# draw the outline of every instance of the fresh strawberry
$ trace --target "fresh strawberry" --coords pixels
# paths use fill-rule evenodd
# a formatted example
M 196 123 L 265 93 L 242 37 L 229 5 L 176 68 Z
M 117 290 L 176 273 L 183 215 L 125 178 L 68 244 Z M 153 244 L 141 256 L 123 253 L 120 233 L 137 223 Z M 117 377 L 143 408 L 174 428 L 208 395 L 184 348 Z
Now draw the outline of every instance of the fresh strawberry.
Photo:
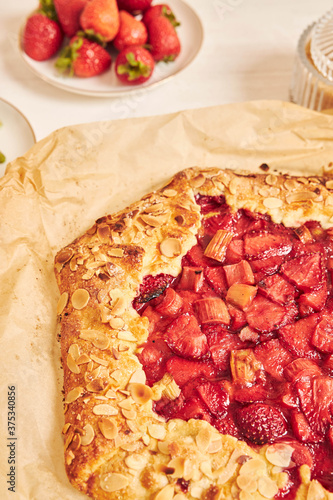
M 133 306 L 136 310 L 140 310 L 145 303 L 162 294 L 167 287 L 174 281 L 174 277 L 170 275 L 162 274 L 156 275 L 157 276 L 148 275 L 144 277 L 139 289 L 139 295 L 135 298 L 133 302 Z
M 225 262 L 228 264 L 235 264 L 243 260 L 244 256 L 244 243 L 242 239 L 233 239 L 229 244 L 226 250 Z
M 86 4 L 89 0 L 53 0 L 54 4 L 57 14 L 59 22 L 64 33 L 70 38 L 76 34 L 80 29 L 80 16 Z
M 300 402 L 301 408 L 311 428 L 318 436 L 318 440 L 323 440 L 332 422 L 332 417 L 331 408 L 333 397 L 333 378 L 323 375 L 312 378 L 304 378 L 296 382 L 296 388 Z
M 284 371 L 284 375 L 286 379 L 292 382 L 296 382 L 302 378 L 313 377 L 317 375 L 321 375 L 322 374 L 321 370 L 317 364 L 309 359 L 305 358 L 297 358 L 289 363 L 289 364 L 285 366 Z
M 315 314 L 299 320 L 294 323 L 282 327 L 279 331 L 279 337 L 283 345 L 285 345 L 292 354 L 298 357 L 303 357 L 311 359 L 316 359 L 320 358 L 319 353 L 312 347 L 311 342 L 312 337 L 319 319 L 318 315 Z
M 167 288 L 164 294 L 161 302 L 157 305 L 155 309 L 158 313 L 168 317 L 172 317 L 179 314 L 183 304 L 183 300 L 181 296 L 172 288 Z
M 206 382 L 200 385 L 196 389 L 200 397 L 214 416 L 221 416 L 227 412 L 227 407 L 229 403 L 229 399 L 227 393 L 221 384 L 217 382 Z
M 256 260 L 250 262 L 251 267 L 254 273 L 260 273 L 264 276 L 261 279 L 267 275 L 271 275 L 277 272 L 284 261 L 285 260 L 284 256 L 277 256 Z
M 289 302 L 294 300 L 296 293 L 294 286 L 292 285 L 281 276 L 279 274 L 275 274 L 265 278 L 258 283 L 260 292 L 266 297 L 276 303 L 283 305 L 287 304 Z
M 181 45 L 175 29 L 171 23 L 166 17 L 161 16 L 152 20 L 149 24 L 148 29 L 150 49 L 152 55 L 155 61 L 162 61 L 167 62 L 174 61 L 178 56 L 181 49 Z
M 207 257 L 204 255 L 204 251 L 200 245 L 196 243 L 189 251 L 186 256 L 186 258 L 192 266 L 193 265 L 199 267 L 207 267 L 216 266 L 216 261 Z
M 274 257 L 277 256 L 287 255 L 292 249 L 292 242 L 283 234 L 267 232 L 258 232 L 256 233 L 249 233 L 244 236 L 244 248 L 245 256 L 250 260 Z
M 208 217 L 208 216 L 203 219 L 203 224 L 204 230 L 207 235 L 213 237 L 218 230 L 224 230 L 233 233 L 233 228 L 235 224 L 236 216 L 235 214 L 227 213 L 223 212 L 215 216 L 215 214 Z
M 125 10 L 132 13 L 140 13 L 144 11 L 149 8 L 152 2 L 152 0 L 117 0 L 119 10 Z
M 119 12 L 116 0 L 89 0 L 86 4 L 80 16 L 80 24 L 83 30 L 92 30 L 103 37 L 106 42 L 113 40 L 118 32 L 120 23 L 119 18 Z
M 122 83 L 131 84 L 141 84 L 147 81 L 152 76 L 154 68 L 154 61 L 149 51 L 140 46 L 132 46 L 126 48 L 119 53 L 116 59 L 115 66 L 116 75 Z
M 226 281 L 225 272 L 222 266 L 220 267 L 213 267 L 209 268 L 209 267 L 204 268 L 204 274 L 205 278 L 209 285 L 216 293 L 222 297 L 224 297 L 227 291 L 227 286 Z
M 173 418 L 179 418 L 186 421 L 190 419 L 196 419 L 205 420 L 209 422 L 212 420 L 207 409 L 199 398 L 195 397 L 190 397 L 192 398 L 187 399 L 185 403 L 182 407 L 178 412 L 174 414 Z
M 198 300 L 193 304 L 200 324 L 220 323 L 226 325 L 230 324 L 230 316 L 226 305 L 224 301 L 217 297 L 209 297 Z
M 84 78 L 96 76 L 102 74 L 110 68 L 112 60 L 108 52 L 99 44 L 80 36 L 75 36 L 70 41 L 69 45 L 62 50 L 56 62 L 56 66 L 60 72 L 67 72 L 71 75 Z
M 227 304 L 229 313 L 231 320 L 230 325 L 230 329 L 233 331 L 237 331 L 242 328 L 246 326 L 247 323 L 246 316 L 245 312 L 239 309 L 231 304 Z
M 168 372 L 172 375 L 176 383 L 181 387 L 182 387 L 189 381 L 202 376 L 206 378 L 207 380 L 211 380 L 215 378 L 218 372 L 215 366 L 210 364 L 206 362 L 194 361 L 181 358 L 177 356 L 173 356 L 167 361 L 166 368 Z
M 254 444 L 260 445 L 273 442 L 287 433 L 287 426 L 285 418 L 282 412 L 277 408 L 261 403 L 254 403 L 239 409 L 236 414 L 237 422 L 238 426 L 244 437 Z
M 187 358 L 195 359 L 204 356 L 208 351 L 208 346 L 206 337 L 202 332 L 196 319 L 194 316 L 186 315 L 185 314 L 179 316 L 170 324 L 165 333 L 165 340 L 167 344 L 174 353 Z
M 320 253 L 313 253 L 292 259 L 281 266 L 281 273 L 295 286 L 302 291 L 307 292 L 319 288 L 323 281 L 324 277 L 322 266 L 321 257 Z
M 229 288 L 234 284 L 246 284 L 250 285 L 254 284 L 254 278 L 252 270 L 250 265 L 245 259 L 236 264 L 227 265 L 223 266 L 226 276 L 227 284 Z
M 284 325 L 289 323 L 295 319 L 298 311 L 294 303 L 288 304 L 288 307 L 275 303 L 258 294 L 253 300 L 245 312 L 246 312 L 246 316 L 249 326 L 263 333 L 270 332 L 279 328 Z
M 37 61 L 44 61 L 49 59 L 57 53 L 63 41 L 63 33 L 58 23 L 40 12 L 36 12 L 29 17 L 26 22 L 23 33 L 22 42 L 24 51 L 28 56 Z
M 327 299 L 328 294 L 328 290 L 326 281 L 324 281 L 321 286 L 317 289 L 310 292 L 304 293 L 299 297 L 298 302 L 301 317 L 303 317 L 313 313 L 313 312 L 317 312 L 321 311 L 324 307 Z
M 330 315 L 324 315 L 320 322 L 316 326 L 315 330 L 312 336 L 311 343 L 320 351 L 324 353 L 333 354 L 333 322 Z
M 233 399 L 238 402 L 243 404 L 245 403 L 264 402 L 267 398 L 268 394 L 268 390 L 261 384 L 255 384 L 249 387 L 243 387 L 235 390 L 233 395 Z
M 302 412 L 296 411 L 292 411 L 290 420 L 293 432 L 296 438 L 300 441 L 306 443 L 318 443 L 321 439 L 311 428 L 306 418 Z
M 226 331 L 219 335 L 212 334 L 208 336 L 209 347 L 212 359 L 215 365 L 223 372 L 229 370 L 230 366 L 230 355 L 231 351 L 244 347 L 244 343 L 240 341 L 240 340 L 236 334 L 231 334 Z
M 143 23 L 126 11 L 123 10 L 119 12 L 120 27 L 117 34 L 113 41 L 113 44 L 116 49 L 120 51 L 130 46 L 137 45 L 144 45 L 147 41 L 148 35 L 146 27 Z
M 218 417 L 214 417 L 213 424 L 221 434 L 230 435 L 235 437 L 239 439 L 241 436 L 240 432 L 236 424 L 235 423 L 233 416 L 229 413 L 225 416 Z
M 157 17 L 163 16 L 167 18 L 175 28 L 180 25 L 175 16 L 175 15 L 171 9 L 167 4 L 157 4 L 153 6 L 152 6 L 146 10 L 143 16 L 142 20 L 146 26 L 148 26 L 151 20 Z
M 268 373 L 277 380 L 284 381 L 284 368 L 292 361 L 292 357 L 288 350 L 283 347 L 278 339 L 273 339 L 266 342 L 262 343 L 255 347 L 254 353 L 256 358 L 262 363 L 265 370 Z
M 141 363 L 143 364 L 147 379 L 148 384 L 152 384 L 156 382 L 162 378 L 165 372 L 164 360 L 168 358 L 168 353 L 166 353 L 166 349 L 170 353 L 169 356 L 170 358 L 171 352 L 161 338 L 153 341 L 149 341 L 145 346 L 139 356 L 138 356 Z

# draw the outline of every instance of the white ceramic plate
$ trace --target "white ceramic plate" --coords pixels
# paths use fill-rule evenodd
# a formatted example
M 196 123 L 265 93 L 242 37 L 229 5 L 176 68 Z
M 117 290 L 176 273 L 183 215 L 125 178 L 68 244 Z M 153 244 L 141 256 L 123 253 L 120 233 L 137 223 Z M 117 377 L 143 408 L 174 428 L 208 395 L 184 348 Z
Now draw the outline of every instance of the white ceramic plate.
M 203 39 L 203 28 L 199 18 L 192 8 L 182 0 L 169 0 L 168 4 L 174 12 L 181 25 L 176 29 L 181 43 L 181 51 L 175 62 L 167 63 L 160 62 L 155 67 L 153 75 L 148 81 L 141 85 L 128 86 L 121 83 L 117 78 L 114 71 L 114 64 L 111 68 L 111 70 L 97 77 L 87 78 L 68 77 L 60 75 L 54 66 L 56 57 L 44 62 L 35 61 L 28 57 L 20 47 L 21 54 L 26 62 L 34 73 L 47 82 L 55 86 L 70 92 L 86 95 L 101 97 L 114 97 L 124 95 L 142 89 L 152 88 L 159 84 L 163 83 L 184 69 L 191 63 L 198 53 L 201 47 Z
M 6 161 L 0 164 L 0 175 L 4 174 L 7 164 L 16 158 L 25 154 L 27 150 L 31 148 L 36 141 L 35 135 L 30 124 L 23 114 L 15 107 L 6 101 L 0 99 L 0 120 L 1 124 L 0 129 L 0 151 L 5 155 Z

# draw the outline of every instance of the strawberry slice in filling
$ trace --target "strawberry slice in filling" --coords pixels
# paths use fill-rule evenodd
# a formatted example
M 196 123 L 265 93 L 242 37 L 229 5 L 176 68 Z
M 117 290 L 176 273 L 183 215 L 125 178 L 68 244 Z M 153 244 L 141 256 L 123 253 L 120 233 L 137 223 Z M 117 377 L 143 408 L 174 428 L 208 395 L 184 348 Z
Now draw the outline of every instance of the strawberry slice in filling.
M 162 391 L 162 397 L 154 403 L 154 410 L 168 420 L 173 418 L 206 420 L 223 434 L 230 434 L 257 448 L 263 445 L 290 446 L 292 450 L 290 465 L 284 469 L 289 478 L 287 487 L 274 498 L 293 498 L 300 481 L 298 469 L 304 463 L 311 468 L 311 476 L 333 493 L 333 334 L 332 305 L 333 231 L 322 229 L 317 222 L 309 222 L 298 228 L 288 228 L 272 222 L 268 215 L 242 210 L 232 213 L 223 197 L 197 196 L 197 202 L 202 211 L 203 223 L 197 238 L 197 242 L 183 258 L 182 272 L 177 278 L 164 274 L 145 277 L 133 305 L 138 312 L 149 319 L 149 336 L 138 355 L 150 386 L 172 379 L 173 390 Z

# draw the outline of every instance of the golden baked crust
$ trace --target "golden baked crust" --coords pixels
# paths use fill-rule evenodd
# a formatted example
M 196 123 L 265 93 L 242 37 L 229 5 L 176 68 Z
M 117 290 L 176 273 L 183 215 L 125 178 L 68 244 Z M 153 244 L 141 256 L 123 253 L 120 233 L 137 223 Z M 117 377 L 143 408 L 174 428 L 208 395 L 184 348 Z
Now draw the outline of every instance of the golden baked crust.
M 151 389 L 145 383 L 145 374 L 136 354 L 148 336 L 148 319 L 137 314 L 131 305 L 144 276 L 165 273 L 177 276 L 181 269 L 181 259 L 196 242 L 196 236 L 201 224 L 200 210 L 195 201 L 195 194 L 224 195 L 231 209 L 247 208 L 255 212 L 268 213 L 275 222 L 281 222 L 288 226 L 297 226 L 310 219 L 319 221 L 326 228 L 333 224 L 333 181 L 317 177 L 295 178 L 288 176 L 242 174 L 224 170 L 191 168 L 177 174 L 167 185 L 117 214 L 102 217 L 85 233 L 59 252 L 55 259 L 55 272 L 61 295 L 57 310 L 60 327 L 61 351 L 64 373 L 65 423 L 63 431 L 65 444 L 65 461 L 68 477 L 76 488 L 96 499 L 154 499 L 158 500 L 250 498 L 257 499 L 271 498 L 287 480 L 286 474 L 276 465 L 276 452 L 279 463 L 279 451 L 266 444 L 258 453 L 234 437 L 222 435 L 207 422 L 199 420 L 171 420 L 167 423 L 152 410 L 152 401 L 160 399 L 163 390 L 172 390 L 172 380 L 165 378 Z M 301 468 L 302 481 L 296 499 L 333 498 L 317 481 L 310 481 L 310 469 L 304 464 Z M 189 482 L 186 495 L 180 488 L 181 481 Z

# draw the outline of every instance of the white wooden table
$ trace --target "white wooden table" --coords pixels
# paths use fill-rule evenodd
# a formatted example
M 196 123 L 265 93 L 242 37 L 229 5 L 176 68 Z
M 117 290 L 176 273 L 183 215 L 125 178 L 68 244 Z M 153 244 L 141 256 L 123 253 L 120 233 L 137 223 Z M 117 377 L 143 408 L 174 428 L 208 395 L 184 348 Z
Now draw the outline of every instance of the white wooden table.
M 206 33 L 201 51 L 192 64 L 165 84 L 143 93 L 117 98 L 99 98 L 76 95 L 54 87 L 35 76 L 21 59 L 18 49 L 18 31 L 25 18 L 37 5 L 37 0 L 20 0 L 12 1 L 0 0 L 0 96 L 18 107 L 26 116 L 34 129 L 38 141 L 56 129 L 69 125 L 94 121 L 153 115 L 232 102 L 260 99 L 289 100 L 289 90 L 297 42 L 304 29 L 332 7 L 330 0 L 215 0 L 188 0 L 201 19 Z

